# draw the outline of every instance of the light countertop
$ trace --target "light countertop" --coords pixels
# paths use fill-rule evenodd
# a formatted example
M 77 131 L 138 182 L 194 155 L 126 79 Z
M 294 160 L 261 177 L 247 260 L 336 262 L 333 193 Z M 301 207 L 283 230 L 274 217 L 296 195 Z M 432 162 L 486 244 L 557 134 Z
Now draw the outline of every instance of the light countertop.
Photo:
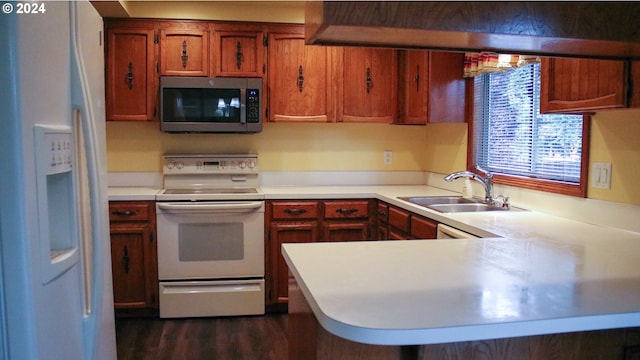
M 555 240 L 494 238 L 482 239 L 428 240 L 296 244 L 283 244 L 283 253 L 288 265 L 320 324 L 331 333 L 356 342 L 385 345 L 431 344 L 636 326 L 640 326 L 640 238 L 630 233 L 612 236 L 605 231 L 597 231 L 586 239 L 559 239 Z
M 266 200 L 376 198 L 486 239 L 424 240 L 297 244 L 284 244 L 283 255 L 320 323 L 330 332 L 357 342 L 396 345 L 437 343 L 634 326 L 640 325 L 640 233 L 593 225 L 532 211 L 492 212 L 443 214 L 403 201 L 397 197 L 452 195 L 457 193 L 424 185 L 375 186 L 262 186 Z M 151 187 L 110 187 L 108 200 L 153 200 L 160 189 Z

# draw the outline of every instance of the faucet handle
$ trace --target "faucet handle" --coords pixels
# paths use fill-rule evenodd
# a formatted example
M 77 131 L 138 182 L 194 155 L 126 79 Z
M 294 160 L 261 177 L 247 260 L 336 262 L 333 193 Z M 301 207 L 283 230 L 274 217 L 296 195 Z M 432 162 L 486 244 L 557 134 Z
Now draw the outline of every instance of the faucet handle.
M 502 200 L 501 207 L 505 208 L 509 208 L 510 203 L 509 202 L 509 197 L 502 195 L 496 195 L 494 199 L 497 200 L 501 198 Z

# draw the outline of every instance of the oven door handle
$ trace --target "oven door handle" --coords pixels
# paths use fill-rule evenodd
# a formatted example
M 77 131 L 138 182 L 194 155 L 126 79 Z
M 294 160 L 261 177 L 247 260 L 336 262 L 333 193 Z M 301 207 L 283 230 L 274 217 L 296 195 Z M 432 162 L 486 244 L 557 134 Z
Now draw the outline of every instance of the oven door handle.
M 265 202 L 262 201 L 255 201 L 251 202 L 230 202 L 208 203 L 156 203 L 159 209 L 175 213 L 192 213 L 215 212 L 250 212 L 261 208 Z

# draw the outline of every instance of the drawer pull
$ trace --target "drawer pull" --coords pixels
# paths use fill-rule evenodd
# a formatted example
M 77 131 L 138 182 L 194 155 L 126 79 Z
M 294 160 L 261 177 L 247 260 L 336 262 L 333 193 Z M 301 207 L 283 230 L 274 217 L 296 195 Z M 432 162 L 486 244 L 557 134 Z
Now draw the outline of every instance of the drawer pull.
M 292 215 L 299 215 L 307 212 L 307 210 L 305 209 L 288 209 L 288 208 L 283 211 L 286 213 Z
M 358 212 L 358 209 L 356 208 L 338 208 L 340 209 L 336 209 L 336 212 L 343 215 L 347 215 L 352 214 Z
M 137 215 L 138 213 L 137 211 L 131 210 L 119 211 L 119 210 L 117 211 L 113 211 L 112 214 L 116 216 L 124 216 L 128 217 Z
M 384 211 L 378 210 L 378 215 L 381 216 L 386 216 L 386 212 Z

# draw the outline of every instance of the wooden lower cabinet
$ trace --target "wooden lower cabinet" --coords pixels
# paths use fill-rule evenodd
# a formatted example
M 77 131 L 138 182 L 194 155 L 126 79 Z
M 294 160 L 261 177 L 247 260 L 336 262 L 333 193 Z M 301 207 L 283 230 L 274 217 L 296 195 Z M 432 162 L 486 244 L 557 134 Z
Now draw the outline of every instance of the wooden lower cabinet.
M 288 268 L 281 252 L 282 245 L 286 243 L 306 243 L 315 242 L 317 238 L 318 223 L 316 221 L 294 222 L 279 222 L 271 223 L 269 238 L 269 249 L 270 253 L 269 260 L 269 270 L 266 276 L 268 284 L 267 298 L 267 303 L 271 305 L 278 304 L 286 304 L 288 301 L 288 289 L 290 278 Z
M 420 215 L 416 214 L 386 203 L 382 201 L 377 201 L 377 232 L 378 240 L 397 240 L 420 239 L 435 239 L 437 235 L 437 228 L 438 222 L 432 220 Z
M 155 203 L 151 201 L 116 201 L 109 204 L 110 216 L 110 235 L 114 305 L 115 309 L 158 309 L 158 302 L 157 248 L 155 238 Z
M 270 200 L 266 201 L 265 220 L 265 261 L 266 299 L 267 311 L 285 311 L 289 301 L 288 289 L 292 278 L 282 254 L 282 244 L 289 243 L 332 242 L 384 240 L 432 239 L 436 237 L 437 222 L 381 201 L 370 199 L 342 199 L 340 200 Z

